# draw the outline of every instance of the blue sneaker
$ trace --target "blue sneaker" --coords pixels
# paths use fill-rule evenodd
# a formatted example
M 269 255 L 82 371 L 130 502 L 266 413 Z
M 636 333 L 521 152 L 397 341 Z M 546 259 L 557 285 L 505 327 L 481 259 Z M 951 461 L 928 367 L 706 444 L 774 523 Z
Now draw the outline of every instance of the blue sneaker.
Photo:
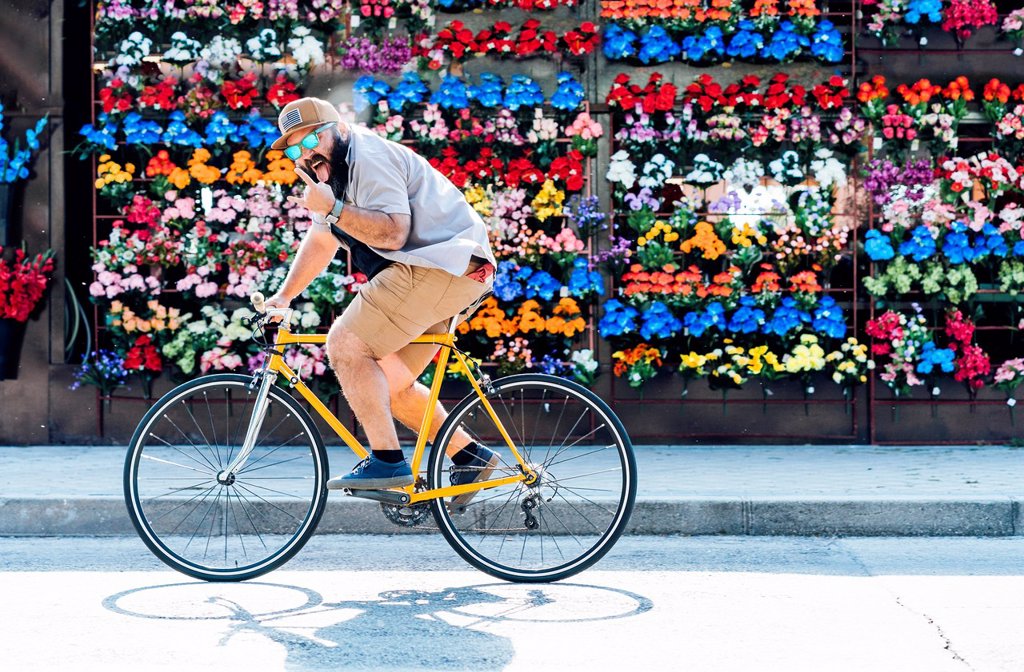
M 488 479 L 494 470 L 501 463 L 500 454 L 478 445 L 477 450 L 477 456 L 471 463 L 461 466 L 452 466 L 450 470 L 450 481 L 453 486 L 463 485 Z M 462 507 L 469 503 L 479 491 L 472 491 L 454 497 L 451 502 L 453 506 Z
M 409 464 L 404 460 L 397 463 L 389 463 L 383 461 L 371 455 L 357 464 L 349 474 L 331 479 L 327 482 L 327 488 L 332 490 L 345 489 L 362 489 L 371 490 L 404 487 L 413 484 L 414 480 Z

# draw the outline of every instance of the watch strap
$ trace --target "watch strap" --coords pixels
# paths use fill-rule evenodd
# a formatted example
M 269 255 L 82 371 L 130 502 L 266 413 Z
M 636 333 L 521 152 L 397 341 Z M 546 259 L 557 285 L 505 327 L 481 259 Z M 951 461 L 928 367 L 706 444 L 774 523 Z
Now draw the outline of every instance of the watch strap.
M 344 207 L 344 202 L 342 198 L 336 198 L 335 203 L 330 213 L 325 216 L 325 222 L 330 225 L 336 224 L 339 220 Z

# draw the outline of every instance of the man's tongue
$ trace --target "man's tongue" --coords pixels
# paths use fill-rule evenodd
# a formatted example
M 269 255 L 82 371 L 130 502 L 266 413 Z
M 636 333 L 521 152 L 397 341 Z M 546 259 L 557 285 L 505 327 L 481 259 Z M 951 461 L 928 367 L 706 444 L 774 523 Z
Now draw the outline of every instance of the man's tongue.
M 330 169 L 327 161 L 322 159 L 314 160 L 311 167 L 315 174 L 319 182 L 326 182 L 330 176 Z

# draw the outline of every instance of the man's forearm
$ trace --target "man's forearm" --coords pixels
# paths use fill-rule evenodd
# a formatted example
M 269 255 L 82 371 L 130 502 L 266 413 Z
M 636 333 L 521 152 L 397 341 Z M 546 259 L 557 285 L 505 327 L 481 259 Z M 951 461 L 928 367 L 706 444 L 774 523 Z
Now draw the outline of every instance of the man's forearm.
M 381 212 L 350 206 L 345 207 L 340 218 L 338 225 L 344 232 L 367 245 L 384 250 L 398 250 L 404 246 L 409 234 L 409 217 L 405 215 L 389 215 Z
M 337 239 L 330 233 L 320 229 L 314 228 L 307 231 L 285 280 L 277 294 L 285 297 L 290 301 L 296 297 L 326 268 L 335 255 L 339 246 Z

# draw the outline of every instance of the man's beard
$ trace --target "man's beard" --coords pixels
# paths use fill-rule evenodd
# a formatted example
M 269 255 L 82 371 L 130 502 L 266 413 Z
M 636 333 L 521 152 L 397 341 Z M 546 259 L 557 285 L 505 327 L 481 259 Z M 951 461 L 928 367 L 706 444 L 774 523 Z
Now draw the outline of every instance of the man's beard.
M 336 129 L 332 129 L 334 136 L 334 141 L 328 160 L 321 157 L 315 163 L 325 162 L 330 166 L 329 175 L 326 182 L 331 188 L 336 197 L 340 199 L 344 198 L 348 185 L 349 169 L 347 160 L 348 142 L 344 141 Z M 310 163 L 311 172 L 315 164 Z

